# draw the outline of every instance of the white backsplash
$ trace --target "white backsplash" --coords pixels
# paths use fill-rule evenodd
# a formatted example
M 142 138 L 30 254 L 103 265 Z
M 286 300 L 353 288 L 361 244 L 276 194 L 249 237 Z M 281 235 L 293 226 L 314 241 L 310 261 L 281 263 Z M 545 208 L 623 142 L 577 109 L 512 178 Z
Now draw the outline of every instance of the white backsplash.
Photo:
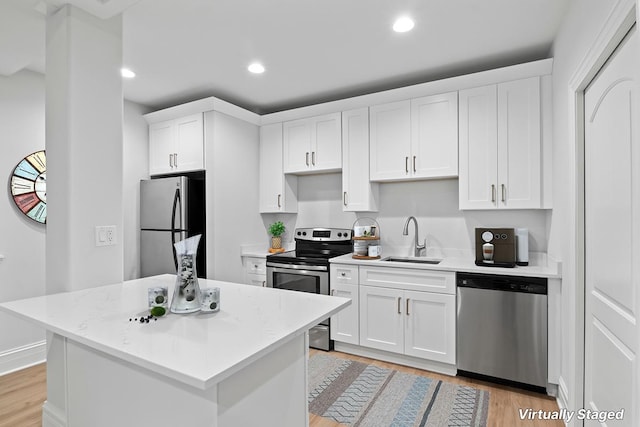
M 340 228 L 351 228 L 358 217 L 372 217 L 379 223 L 383 254 L 413 255 L 414 229 L 411 223 L 408 236 L 402 236 L 403 225 L 409 216 L 415 216 L 418 221 L 420 243 L 427 239 L 427 257 L 474 256 L 474 228 L 479 227 L 524 227 L 529 229 L 529 249 L 533 252 L 546 252 L 548 241 L 547 211 L 534 210 L 459 211 L 458 206 L 458 179 L 384 183 L 380 184 L 379 212 L 363 213 L 343 212 L 341 173 L 299 176 L 298 181 L 298 214 L 263 214 L 265 229 L 275 220 L 284 221 L 288 231 L 285 236 L 286 241 L 293 241 L 293 230 L 297 227 L 313 227 L 326 226 Z

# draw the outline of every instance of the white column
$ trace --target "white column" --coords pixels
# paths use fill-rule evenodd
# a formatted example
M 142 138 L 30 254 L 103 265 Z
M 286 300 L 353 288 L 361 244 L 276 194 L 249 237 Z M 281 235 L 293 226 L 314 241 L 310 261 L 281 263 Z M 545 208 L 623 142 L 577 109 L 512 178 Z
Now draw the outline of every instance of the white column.
M 104 21 L 70 5 L 66 5 L 49 13 L 47 18 L 46 77 L 46 143 L 47 165 L 47 227 L 46 260 L 47 294 L 80 289 L 121 281 L 123 277 L 123 248 L 122 244 L 123 206 L 122 194 L 123 178 L 122 164 L 123 140 L 122 132 L 123 104 L 120 70 L 122 62 L 122 15 Z M 95 227 L 103 225 L 116 226 L 116 244 L 112 246 L 96 246 Z

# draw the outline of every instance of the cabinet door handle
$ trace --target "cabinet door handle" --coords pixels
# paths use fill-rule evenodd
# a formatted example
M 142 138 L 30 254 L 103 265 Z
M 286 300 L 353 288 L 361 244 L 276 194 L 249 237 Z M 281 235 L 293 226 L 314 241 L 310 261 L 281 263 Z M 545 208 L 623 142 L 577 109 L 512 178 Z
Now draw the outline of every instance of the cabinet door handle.
M 504 184 L 501 184 L 501 192 L 502 202 L 505 203 L 506 201 L 506 188 Z
M 335 289 L 332 289 L 331 292 L 331 296 L 335 296 Z
M 278 208 L 281 208 L 281 194 L 278 194 L 277 200 L 277 204 Z
M 398 297 L 397 300 L 397 310 L 398 314 L 401 314 L 401 297 Z
M 346 273 L 345 272 L 341 272 L 341 276 L 344 277 L 346 276 Z
M 415 174 L 416 170 L 416 156 L 413 156 L 413 171 Z
M 174 166 L 177 167 L 178 167 L 178 160 L 177 162 L 178 154 L 176 153 L 174 153 Z
M 173 168 L 173 154 L 170 154 L 169 157 L 169 164 L 170 168 Z
M 491 186 L 492 199 L 492 203 L 495 203 L 496 199 L 496 195 L 495 186 L 493 183 Z
M 266 281 L 262 281 L 262 287 L 265 287 L 266 285 Z
M 405 169 L 407 175 L 409 173 L 408 160 L 409 158 L 407 157 L 409 156 L 405 157 Z
M 406 300 L 406 315 L 409 316 L 409 303 L 410 299 L 408 297 Z
M 315 152 L 312 152 L 312 165 L 315 166 Z
M 306 156 L 305 160 L 306 166 L 309 166 L 309 152 L 306 152 Z
M 345 192 L 347 191 L 343 192 L 343 202 L 344 206 L 347 206 L 347 192 Z

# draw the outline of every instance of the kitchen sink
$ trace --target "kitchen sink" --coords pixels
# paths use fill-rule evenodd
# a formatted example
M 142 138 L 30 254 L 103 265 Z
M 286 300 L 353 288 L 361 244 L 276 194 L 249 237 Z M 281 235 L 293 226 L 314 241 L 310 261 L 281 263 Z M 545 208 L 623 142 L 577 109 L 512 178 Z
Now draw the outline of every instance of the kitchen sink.
M 435 265 L 439 264 L 442 260 L 438 259 L 423 259 L 419 258 L 399 257 L 388 257 L 383 259 L 380 261 L 399 262 L 411 263 L 426 264 L 430 264 Z

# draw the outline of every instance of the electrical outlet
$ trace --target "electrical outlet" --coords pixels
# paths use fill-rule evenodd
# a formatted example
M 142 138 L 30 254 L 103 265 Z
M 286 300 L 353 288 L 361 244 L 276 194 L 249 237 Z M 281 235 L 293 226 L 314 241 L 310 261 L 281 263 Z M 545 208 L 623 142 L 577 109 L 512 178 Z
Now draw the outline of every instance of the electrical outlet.
M 116 235 L 116 226 L 96 226 L 95 231 L 95 238 L 96 246 L 108 246 L 117 244 Z

